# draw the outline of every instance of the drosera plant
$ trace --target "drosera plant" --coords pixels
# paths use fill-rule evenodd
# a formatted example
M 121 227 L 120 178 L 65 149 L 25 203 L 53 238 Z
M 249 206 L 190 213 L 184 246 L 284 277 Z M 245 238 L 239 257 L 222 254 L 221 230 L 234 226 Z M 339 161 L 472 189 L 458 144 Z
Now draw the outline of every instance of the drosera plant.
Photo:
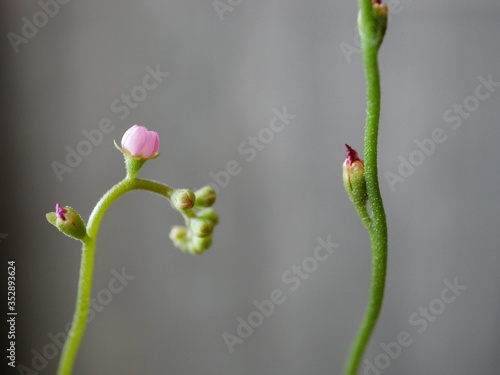
M 385 211 L 379 187 L 377 159 L 378 147 L 378 137 L 381 96 L 378 62 L 378 53 L 386 31 L 388 18 L 388 7 L 379 0 L 359 0 L 358 28 L 360 33 L 364 68 L 366 80 L 367 102 L 364 147 L 364 162 L 355 150 L 346 144 L 346 159 L 343 165 L 343 177 L 345 189 L 370 237 L 372 250 L 372 282 L 368 306 L 356 338 L 353 343 L 345 368 L 345 375 L 357 375 L 362 357 L 376 324 L 381 310 L 384 294 L 386 277 L 387 261 L 388 235 Z
M 119 197 L 132 190 L 145 190 L 156 193 L 170 201 L 172 207 L 183 215 L 185 226 L 173 226 L 170 233 L 170 238 L 176 247 L 190 254 L 201 254 L 211 246 L 213 228 L 218 224 L 218 215 L 211 207 L 216 201 L 216 192 L 211 187 L 206 186 L 194 192 L 187 189 L 174 189 L 162 183 L 151 180 L 136 178 L 137 174 L 145 162 L 160 157 L 159 149 L 160 145 L 158 134 L 142 126 L 134 125 L 124 133 L 120 148 L 115 142 L 115 147 L 123 153 L 125 159 L 126 177 L 114 186 L 98 201 L 91 214 L 87 225 L 73 208 L 56 204 L 55 212 L 51 212 L 46 215 L 47 220 L 63 233 L 82 242 L 82 254 L 76 307 L 71 328 L 64 346 L 59 364 L 58 375 L 71 375 L 73 367 L 80 343 L 84 333 L 89 310 L 93 273 L 95 247 L 100 224 L 106 211 Z

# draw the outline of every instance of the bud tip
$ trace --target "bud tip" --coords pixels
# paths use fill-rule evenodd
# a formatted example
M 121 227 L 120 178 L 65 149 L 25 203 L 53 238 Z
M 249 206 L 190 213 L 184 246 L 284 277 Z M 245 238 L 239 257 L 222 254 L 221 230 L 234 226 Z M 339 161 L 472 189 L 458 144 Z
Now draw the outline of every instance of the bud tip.
M 357 152 L 351 147 L 347 144 L 345 144 L 346 152 L 346 161 L 347 165 L 351 165 L 356 161 L 362 160 L 359 157 Z
M 56 205 L 56 213 L 57 217 L 63 220 L 64 221 L 66 221 L 66 217 L 63 215 L 66 214 L 68 212 L 67 209 L 63 208 L 58 202 Z

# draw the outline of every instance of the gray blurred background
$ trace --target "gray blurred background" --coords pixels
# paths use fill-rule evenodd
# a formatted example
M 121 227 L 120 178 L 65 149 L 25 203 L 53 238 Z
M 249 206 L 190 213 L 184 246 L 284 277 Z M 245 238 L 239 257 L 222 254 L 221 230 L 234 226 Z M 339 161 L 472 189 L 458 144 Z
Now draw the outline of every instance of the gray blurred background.
M 89 324 L 75 366 L 74 375 L 89 374 L 340 374 L 367 302 L 371 270 L 369 239 L 342 187 L 341 172 L 345 142 L 362 152 L 365 88 L 360 55 L 355 43 L 356 1 L 223 1 L 219 16 L 212 1 L 71 1 L 48 13 L 36 1 L 5 1 L 2 6 L 1 89 L 3 127 L 0 140 L 2 213 L 0 227 L 2 256 L 17 261 L 17 363 L 34 374 L 55 374 L 60 351 L 49 337 L 60 337 L 74 312 L 81 246 L 52 228 L 43 217 L 57 202 L 74 207 L 86 219 L 100 196 L 124 176 L 122 155 L 112 146 L 132 124 L 144 125 L 160 134 L 162 156 L 146 165 L 139 175 L 178 187 L 197 188 L 216 181 L 212 177 L 237 162 L 239 172 L 223 184 L 215 206 L 221 218 L 211 249 L 198 258 L 181 252 L 168 239 L 169 229 L 183 220 L 161 197 L 145 192 L 130 192 L 109 209 L 100 228 L 96 257 L 93 295 L 104 301 Z M 388 217 L 390 240 L 386 300 L 360 374 L 499 374 L 500 287 L 499 188 L 500 84 L 485 87 L 480 80 L 500 82 L 500 5 L 498 0 L 422 2 L 403 0 L 391 3 L 392 18 L 380 55 L 383 94 L 379 154 L 381 186 Z M 286 299 L 248 337 L 232 345 L 232 354 L 222 335 L 237 335 L 238 319 L 247 321 L 257 302 L 267 300 L 276 288 Z M 58 179 L 52 163 L 66 164 L 68 148 L 75 150 L 86 138 L 83 132 L 98 128 L 102 120 L 109 119 L 113 130 L 89 150 L 77 165 Z M 320 237 L 340 244 L 328 259 L 316 263 L 309 261 Z M 157 64 L 159 71 L 170 74 L 150 92 L 136 88 Z M 274 115 L 284 109 L 295 116 L 281 132 L 265 131 Z M 405 331 L 412 342 L 391 358 L 381 348 L 396 340 Z M 109 282 L 122 271 L 134 278 L 118 293 L 109 293 Z M 305 263 L 309 271 L 297 290 L 289 280 L 293 266 Z M 442 294 L 447 282 L 463 285 L 452 302 L 444 303 Z M 404 170 L 397 183 L 388 184 L 385 175 L 395 176 L 409 158 L 418 166 Z M 142 95 L 125 116 L 121 95 Z M 260 134 L 268 144 L 239 146 Z M 442 144 L 423 142 L 438 133 Z M 428 156 L 419 151 L 418 141 L 426 143 Z M 36 34 L 26 24 L 37 21 Z

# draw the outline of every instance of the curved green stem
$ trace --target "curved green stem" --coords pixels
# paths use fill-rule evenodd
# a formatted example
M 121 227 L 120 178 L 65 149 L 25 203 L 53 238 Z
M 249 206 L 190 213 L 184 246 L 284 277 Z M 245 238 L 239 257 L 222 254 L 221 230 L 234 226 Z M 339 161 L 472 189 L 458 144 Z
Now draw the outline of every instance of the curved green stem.
M 367 230 L 370 230 L 370 228 L 372 224 L 372 220 L 368 212 L 366 203 L 362 204 L 355 204 L 355 207 L 360 218 L 364 225 Z
M 94 260 L 95 246 L 100 223 L 107 209 L 120 197 L 129 191 L 136 189 L 147 190 L 161 195 L 170 200 L 173 189 L 161 183 L 155 181 L 133 178 L 129 176 L 117 184 L 112 188 L 99 200 L 91 214 L 87 227 L 87 232 L 88 236 L 82 240 L 82 254 L 76 307 L 71 328 L 64 346 L 59 365 L 58 371 L 58 375 L 70 375 L 80 343 L 84 333 L 89 310 L 91 295 Z
M 356 375 L 364 352 L 377 321 L 382 305 L 385 287 L 387 260 L 387 250 L 388 242 L 386 217 L 379 186 L 377 162 L 378 135 L 380 111 L 380 82 L 377 56 L 381 41 L 373 39 L 380 30 L 376 30 L 376 21 L 374 17 L 372 0 L 359 0 L 361 15 L 359 21 L 362 34 L 363 59 L 366 78 L 367 94 L 367 115 L 366 119 L 364 153 L 365 176 L 368 198 L 372 213 L 371 221 L 366 219 L 366 212 L 357 210 L 370 235 L 372 250 L 372 282 L 369 303 L 356 338 L 351 348 L 344 375 Z

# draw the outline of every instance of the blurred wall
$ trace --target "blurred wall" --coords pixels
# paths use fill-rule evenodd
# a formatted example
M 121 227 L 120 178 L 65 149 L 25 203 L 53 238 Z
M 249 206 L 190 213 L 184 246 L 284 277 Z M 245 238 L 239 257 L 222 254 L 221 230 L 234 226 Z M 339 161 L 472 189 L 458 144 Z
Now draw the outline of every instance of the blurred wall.
M 222 219 L 214 234 L 213 248 L 198 258 L 183 253 L 171 245 L 167 232 L 183 219 L 159 197 L 141 191 L 125 195 L 107 212 L 99 234 L 93 291 L 97 303 L 78 356 L 74 374 L 313 374 L 340 374 L 367 300 L 370 281 L 369 240 L 342 188 L 341 173 L 345 142 L 362 151 L 365 82 L 355 33 L 356 1 L 225 1 L 218 14 L 212 1 L 71 1 L 53 8 L 34 1 L 7 1 L 2 5 L 1 84 L 3 135 L 0 139 L 2 212 L 0 254 L 17 261 L 17 363 L 40 374 L 55 374 L 64 328 L 73 315 L 80 258 L 79 244 L 55 231 L 43 218 L 58 203 L 70 205 L 87 218 L 99 196 L 124 176 L 121 154 L 112 146 L 132 124 L 141 124 L 160 133 L 162 156 L 144 166 L 141 176 L 192 189 L 211 183 L 220 187 L 216 208 Z M 498 374 L 500 287 L 499 176 L 500 32 L 500 4 L 495 0 L 437 2 L 402 0 L 391 2 L 391 21 L 380 55 L 383 94 L 379 154 L 381 187 L 387 210 L 390 239 L 386 300 L 361 371 L 366 374 Z M 325 261 L 310 261 L 319 239 L 337 244 Z M 261 322 L 255 310 L 273 295 L 280 301 Z M 288 113 L 281 131 L 265 130 L 277 113 Z M 127 275 L 120 293 L 109 293 L 109 283 L 118 274 Z M 153 69 L 157 85 L 149 90 L 138 89 Z M 244 333 L 237 326 L 250 317 L 257 327 Z M 307 270 L 300 279 L 293 272 L 294 264 Z M 399 352 L 394 344 L 403 335 L 406 345 Z M 67 167 L 58 177 L 53 164 Z M 95 143 L 88 147 L 86 134 L 91 134 Z M 239 337 L 229 346 L 223 337 Z M 107 123 L 107 133 L 95 131 Z M 228 176 L 228 164 L 238 167 Z

